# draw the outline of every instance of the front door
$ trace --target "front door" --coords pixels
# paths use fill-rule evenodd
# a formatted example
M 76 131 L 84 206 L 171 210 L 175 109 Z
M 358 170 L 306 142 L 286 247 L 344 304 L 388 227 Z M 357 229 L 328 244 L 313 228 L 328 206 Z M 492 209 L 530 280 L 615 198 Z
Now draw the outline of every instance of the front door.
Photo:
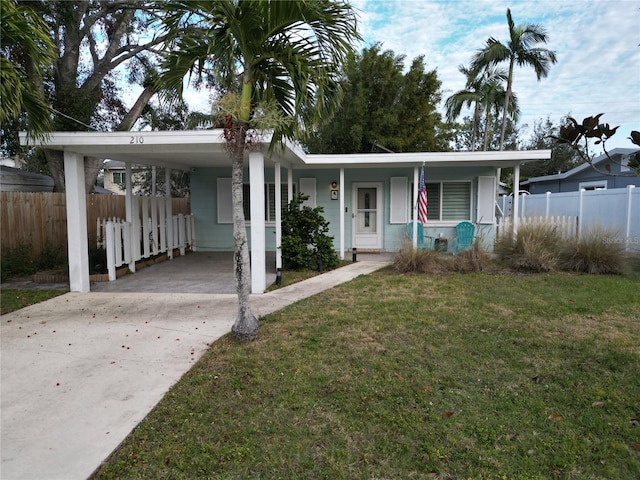
M 353 247 L 364 250 L 377 250 L 382 249 L 382 226 L 383 218 L 382 214 L 383 210 L 382 205 L 382 183 L 353 183 L 353 198 L 352 202 L 353 208 L 352 219 Z

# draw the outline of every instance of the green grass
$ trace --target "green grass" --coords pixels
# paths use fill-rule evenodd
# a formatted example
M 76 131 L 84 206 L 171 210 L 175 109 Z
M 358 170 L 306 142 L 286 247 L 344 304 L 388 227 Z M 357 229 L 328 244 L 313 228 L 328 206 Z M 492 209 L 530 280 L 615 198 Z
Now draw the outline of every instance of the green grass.
M 263 318 L 259 340 L 244 345 L 227 336 L 220 339 L 165 397 L 92 478 L 99 479 L 146 478 L 281 479 L 415 479 L 640 479 L 640 427 L 631 420 L 640 417 L 640 305 L 637 300 L 640 276 L 534 275 L 398 275 L 387 269 L 317 295 Z
M 38 303 L 68 292 L 57 290 L 35 290 L 7 289 L 4 288 L 0 290 L 0 314 L 5 314 L 25 307 L 34 304 Z

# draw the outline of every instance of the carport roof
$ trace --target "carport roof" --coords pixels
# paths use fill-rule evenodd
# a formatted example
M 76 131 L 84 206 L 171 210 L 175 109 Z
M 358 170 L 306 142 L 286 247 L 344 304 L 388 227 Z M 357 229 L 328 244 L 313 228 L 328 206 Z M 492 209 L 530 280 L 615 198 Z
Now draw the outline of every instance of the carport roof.
M 75 152 L 82 155 L 121 161 L 126 163 L 162 166 L 179 169 L 225 166 L 230 166 L 231 162 L 225 146 L 222 129 L 210 130 L 116 132 L 53 132 L 46 138 L 38 141 L 36 145 L 56 150 Z M 509 167 L 530 161 L 550 159 L 551 150 L 467 152 L 378 153 L 362 154 L 306 155 L 299 145 L 286 141 L 283 149 L 275 149 L 271 158 L 293 167 L 334 168 L 345 167 L 350 168 L 399 167 L 414 167 L 424 163 L 426 167 L 480 166 Z M 269 135 L 263 139 L 261 148 L 266 154 L 270 139 Z M 26 144 L 26 134 L 20 133 L 21 144 Z

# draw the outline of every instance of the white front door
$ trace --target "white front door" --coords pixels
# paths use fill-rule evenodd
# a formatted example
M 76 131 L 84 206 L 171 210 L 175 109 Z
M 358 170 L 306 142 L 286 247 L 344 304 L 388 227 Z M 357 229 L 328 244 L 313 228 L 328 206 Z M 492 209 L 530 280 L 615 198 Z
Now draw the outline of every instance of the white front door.
M 352 245 L 356 248 L 365 250 L 382 249 L 382 238 L 383 211 L 382 198 L 383 183 L 353 183 L 352 210 L 352 230 L 353 234 Z

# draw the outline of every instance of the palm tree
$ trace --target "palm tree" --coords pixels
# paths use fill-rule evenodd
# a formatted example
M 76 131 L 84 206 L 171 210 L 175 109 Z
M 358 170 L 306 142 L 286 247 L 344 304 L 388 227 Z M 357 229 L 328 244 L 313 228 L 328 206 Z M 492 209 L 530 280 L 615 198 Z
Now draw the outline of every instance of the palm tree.
M 239 303 L 238 317 L 231 330 L 235 337 L 242 340 L 256 339 L 259 325 L 251 311 L 249 301 L 250 286 L 249 257 L 242 197 L 244 155 L 253 142 L 260 122 L 272 131 L 272 149 L 286 138 L 293 139 L 309 130 L 311 125 L 334 110 L 340 98 L 339 71 L 348 54 L 353 52 L 353 43 L 359 39 L 354 11 L 347 3 L 324 0 L 299 1 L 225 0 L 179 0 L 166 3 L 167 13 L 165 24 L 172 39 L 171 52 L 164 64 L 163 82 L 181 96 L 184 76 L 208 80 L 213 79 L 226 93 L 220 104 L 224 114 L 224 133 L 232 164 L 232 189 L 234 225 L 234 262 Z
M 31 138 L 40 137 L 52 130 L 53 126 L 48 104 L 45 99 L 42 84 L 36 80 L 53 66 L 55 47 L 49 36 L 49 29 L 47 25 L 28 4 L 8 0 L 0 2 L 0 15 L 2 19 L 0 33 L 0 99 L 0 123 L 5 126 L 7 122 L 16 120 L 24 113 L 27 118 L 27 130 Z
M 450 122 L 460 115 L 463 106 L 470 107 L 474 105 L 472 141 L 472 150 L 475 150 L 478 132 L 480 127 L 482 114 L 484 113 L 484 150 L 488 150 L 488 143 L 491 120 L 494 112 L 498 113 L 505 94 L 503 83 L 507 78 L 506 71 L 495 67 L 487 66 L 480 72 L 476 72 L 462 65 L 458 69 L 467 77 L 466 88 L 455 93 L 446 100 L 447 117 Z M 508 114 L 515 123 L 519 115 L 519 108 L 516 95 L 512 93 Z
M 459 65 L 458 70 L 468 78 L 464 89 L 458 91 L 453 94 L 445 101 L 446 114 L 448 122 L 453 122 L 455 118 L 459 117 L 464 106 L 469 108 L 473 105 L 474 109 L 473 118 L 471 147 L 472 151 L 475 151 L 480 116 L 482 103 L 481 94 L 481 84 L 477 77 L 465 65 Z
M 509 9 L 507 9 L 507 19 L 510 39 L 506 45 L 492 37 L 487 40 L 485 47 L 481 49 L 474 55 L 471 67 L 473 71 L 478 72 L 489 65 L 496 65 L 503 62 L 508 61 L 509 65 L 507 80 L 507 85 L 504 97 L 500 150 L 503 150 L 508 108 L 512 97 L 513 71 L 516 64 L 521 67 L 530 66 L 535 70 L 538 80 L 548 75 L 550 65 L 557 62 L 554 51 L 534 46 L 540 43 L 547 43 L 548 38 L 545 30 L 541 25 L 531 24 L 515 26 Z

